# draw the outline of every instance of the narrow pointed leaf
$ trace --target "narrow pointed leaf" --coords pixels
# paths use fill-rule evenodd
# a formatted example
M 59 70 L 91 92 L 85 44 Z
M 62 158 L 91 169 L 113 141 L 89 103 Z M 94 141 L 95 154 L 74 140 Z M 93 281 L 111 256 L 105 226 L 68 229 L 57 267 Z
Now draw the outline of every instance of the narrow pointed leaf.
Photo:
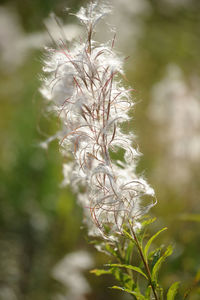
M 151 245 L 153 241 L 159 234 L 167 229 L 167 227 L 163 228 L 151 237 L 148 241 L 144 249 L 144 255 L 146 260 L 147 260 L 148 252 Z
M 90 273 L 92 273 L 96 275 L 96 276 L 100 276 L 106 274 L 112 274 L 112 269 L 107 270 L 101 269 L 93 269 L 95 270 L 91 270 Z
M 135 244 L 136 244 L 136 243 L 133 237 L 124 229 L 123 232 L 126 237 Z
M 179 287 L 180 282 L 176 282 L 172 284 L 169 289 L 167 295 L 167 300 L 174 300 L 178 289 Z
M 138 273 L 142 275 L 143 276 L 148 280 L 148 278 L 146 274 L 138 267 L 132 266 L 133 265 L 119 264 L 109 264 L 106 266 L 112 267 L 116 267 L 129 269 Z
M 133 251 L 134 244 L 130 241 L 128 246 L 126 250 L 125 261 L 126 264 L 130 264 Z
M 152 287 L 150 285 L 146 288 L 146 292 L 145 295 L 147 299 L 150 299 L 151 291 L 152 291 Z
M 172 254 L 173 250 L 172 251 L 172 246 L 168 246 L 167 250 L 165 252 L 159 259 L 154 266 L 152 272 L 152 281 L 156 281 L 157 279 L 158 272 L 162 264 L 166 259 L 166 258 Z
M 117 258 L 118 258 L 118 253 L 107 243 L 105 247 L 105 250 L 110 254 Z
M 144 220 L 141 225 L 142 225 L 143 228 L 153 223 L 154 221 L 155 223 L 156 218 L 150 218 L 145 220 Z
M 121 287 L 117 286 L 114 286 L 110 288 L 115 289 L 123 291 L 135 296 L 138 300 L 145 300 L 145 297 L 138 291 L 132 291 L 128 289 Z
M 151 266 L 152 270 L 154 266 L 161 256 L 161 248 L 158 248 L 156 249 L 148 255 L 148 259 L 152 259 Z

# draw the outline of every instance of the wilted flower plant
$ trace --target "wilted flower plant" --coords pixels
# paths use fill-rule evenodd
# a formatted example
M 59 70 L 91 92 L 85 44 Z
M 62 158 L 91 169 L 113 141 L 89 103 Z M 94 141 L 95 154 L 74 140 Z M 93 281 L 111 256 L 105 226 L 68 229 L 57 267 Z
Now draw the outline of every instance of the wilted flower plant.
M 137 176 L 135 170 L 139 153 L 138 149 L 133 147 L 134 134 L 125 132 L 124 126 L 130 119 L 129 113 L 134 105 L 131 98 L 133 89 L 124 87 L 123 60 L 114 52 L 115 34 L 112 40 L 104 44 L 100 44 L 94 41 L 95 28 L 105 14 L 110 13 L 110 7 L 99 1 L 92 1 L 86 8 L 82 8 L 75 16 L 80 20 L 85 30 L 84 36 L 69 46 L 65 41 L 61 41 L 57 49 L 49 49 L 48 55 L 45 61 L 44 71 L 47 75 L 43 81 L 42 94 L 48 101 L 49 110 L 54 112 L 60 118 L 61 130 L 55 135 L 59 140 L 61 152 L 67 162 L 64 165 L 64 179 L 63 184 L 71 184 L 77 194 L 79 201 L 83 208 L 86 222 L 89 229 L 89 234 L 101 238 L 97 245 L 98 249 L 105 251 L 114 257 L 120 264 L 110 264 L 106 270 L 93 270 L 97 275 L 111 273 L 122 283 L 122 287 L 114 287 L 126 291 L 138 299 L 160 299 L 161 291 L 157 281 L 157 275 L 159 267 L 166 257 L 172 253 L 169 247 L 164 254 L 158 257 L 157 262 L 150 271 L 149 262 L 153 259 L 154 254 L 148 255 L 149 247 L 158 233 L 148 241 L 145 247 L 143 247 L 141 238 L 144 233 L 144 227 L 151 223 L 149 219 L 139 221 L 156 202 L 153 190 L 142 177 Z M 144 277 L 147 281 L 146 292 L 142 295 L 132 273 L 134 271 Z M 139 252 L 143 265 L 143 269 L 131 265 L 134 245 Z M 120 161 L 115 159 L 113 154 L 120 151 L 124 155 Z M 122 268 L 126 268 L 126 274 Z

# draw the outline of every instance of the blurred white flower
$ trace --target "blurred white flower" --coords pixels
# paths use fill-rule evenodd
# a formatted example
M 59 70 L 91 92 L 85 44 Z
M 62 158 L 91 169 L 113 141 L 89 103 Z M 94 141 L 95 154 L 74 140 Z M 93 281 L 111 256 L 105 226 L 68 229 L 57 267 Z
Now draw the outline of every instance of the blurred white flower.
M 12 288 L 4 285 L 2 286 L 0 286 L 0 299 L 17 300 L 17 297 L 14 292 Z
M 20 260 L 22 249 L 20 242 L 15 239 L 15 238 L 8 236 L 4 240 L 3 235 L 0 241 L 0 250 L 1 248 L 0 257 L 1 280 L 0 283 L 0 299 L 4 300 L 2 299 L 16 300 L 19 293 L 19 283 L 22 275 L 21 272 L 21 262 Z
M 192 178 L 192 171 L 200 162 L 200 100 L 199 95 L 200 91 L 198 81 L 191 77 L 190 83 L 187 83 L 180 68 L 175 65 L 169 65 L 167 69 L 165 77 L 153 87 L 152 94 L 152 102 L 149 110 L 150 116 L 159 126 L 159 136 L 161 141 L 164 145 L 165 151 L 165 155 L 162 155 L 162 164 L 160 164 L 161 169 L 159 174 L 163 174 L 163 180 L 165 180 L 166 176 L 164 169 L 169 175 L 167 182 L 178 186 L 176 182 L 183 183 L 189 183 Z
M 66 287 L 66 291 L 65 295 L 57 295 L 53 298 L 56 300 L 58 299 L 73 300 L 82 300 L 86 299 L 85 296 L 87 294 L 91 291 L 89 284 L 85 277 L 84 278 L 83 272 L 93 267 L 93 260 L 91 256 L 88 252 L 84 251 L 77 251 L 66 255 L 61 261 L 57 263 L 52 272 L 52 276 Z
M 23 55 L 21 55 L 18 43 L 19 41 L 20 40 L 24 38 L 24 33 L 19 21 L 18 17 L 15 11 L 12 10 L 2 6 L 0 8 L 0 56 L 1 66 L 2 70 L 7 70 L 10 68 L 14 68 L 20 64 L 22 64 L 21 63 L 23 59 Z
M 56 21 L 55 16 L 51 15 L 45 22 L 46 27 L 49 31 L 38 32 L 27 34 L 24 31 L 20 23 L 16 10 L 1 6 L 0 9 L 0 59 L 2 71 L 7 72 L 15 70 L 18 67 L 24 62 L 31 50 L 43 48 L 45 46 L 51 44 L 53 39 L 60 42 L 64 39 L 66 41 L 70 41 L 76 37 L 80 34 L 80 28 L 78 25 L 70 24 L 62 26 L 62 30 L 58 25 Z M 51 32 L 52 39 L 51 39 L 48 32 Z

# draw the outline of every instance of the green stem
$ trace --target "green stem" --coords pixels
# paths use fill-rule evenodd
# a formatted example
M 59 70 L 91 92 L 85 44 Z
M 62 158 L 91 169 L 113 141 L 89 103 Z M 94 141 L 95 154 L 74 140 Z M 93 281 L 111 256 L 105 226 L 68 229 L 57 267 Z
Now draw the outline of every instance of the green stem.
M 135 241 L 140 255 L 143 262 L 144 266 L 146 270 L 149 281 L 150 284 L 155 298 L 156 300 L 160 300 L 159 299 L 156 292 L 154 285 L 151 278 L 151 274 L 148 263 L 145 259 L 144 254 L 143 256 L 143 252 L 136 235 L 134 231 L 131 222 L 130 225 L 130 229 Z
M 120 264 L 123 264 L 124 262 L 124 257 L 122 249 L 119 243 L 116 243 L 117 249 L 118 247 L 120 259 L 118 259 Z M 126 269 L 126 273 L 133 279 L 133 278 L 131 270 Z M 136 296 L 132 295 L 131 296 L 136 300 L 137 300 Z

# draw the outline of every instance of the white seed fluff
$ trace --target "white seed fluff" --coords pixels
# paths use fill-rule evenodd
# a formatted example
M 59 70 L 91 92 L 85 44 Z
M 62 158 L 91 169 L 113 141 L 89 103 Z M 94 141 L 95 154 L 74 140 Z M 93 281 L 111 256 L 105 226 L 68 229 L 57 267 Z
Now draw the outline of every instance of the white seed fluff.
M 85 8 L 81 8 L 76 15 L 85 28 L 85 37 L 69 47 L 63 42 L 63 46 L 58 49 L 50 50 L 45 63 L 44 71 L 47 75 L 43 82 L 42 93 L 49 103 L 49 108 L 59 116 L 62 128 L 58 134 L 62 154 L 69 159 L 69 164 L 64 164 L 64 184 L 71 184 L 78 195 L 79 201 L 84 209 L 86 222 L 89 226 L 89 233 L 95 235 L 101 233 L 105 236 L 105 228 L 109 228 L 109 235 L 121 231 L 122 225 L 130 219 L 136 220 L 154 204 L 154 192 L 144 179 L 137 176 L 135 172 L 136 161 L 140 153 L 132 146 L 133 134 L 123 132 L 121 124 L 130 120 L 128 113 L 133 106 L 131 98 L 131 89 L 124 88 L 120 78 L 123 73 L 123 62 L 113 50 L 114 39 L 107 44 L 99 44 L 93 40 L 95 27 L 101 18 L 111 10 L 107 5 L 94 1 Z M 123 162 L 111 159 L 111 153 L 123 149 Z M 151 201 L 143 203 L 147 199 Z

